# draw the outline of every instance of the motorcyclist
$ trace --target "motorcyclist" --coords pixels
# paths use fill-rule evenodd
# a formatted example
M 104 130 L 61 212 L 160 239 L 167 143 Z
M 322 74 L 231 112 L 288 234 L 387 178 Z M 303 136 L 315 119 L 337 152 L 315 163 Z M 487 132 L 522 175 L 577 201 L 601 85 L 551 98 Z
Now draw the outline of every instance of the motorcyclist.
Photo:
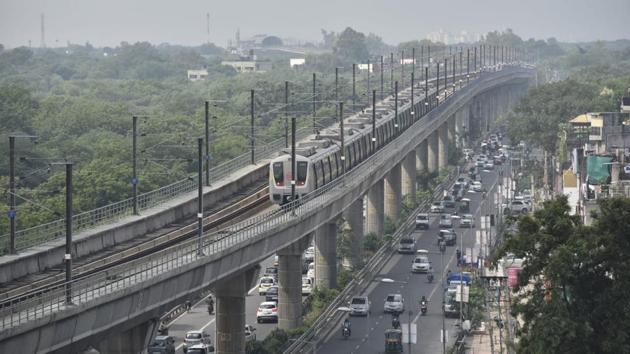
M 420 300 L 420 307 L 421 311 L 423 314 L 426 313 L 427 309 L 427 300 L 425 296 L 423 295 Z
M 458 266 L 462 263 L 461 260 L 461 252 L 458 248 L 456 251 L 457 264 Z
M 346 318 L 344 321 L 343 325 L 343 329 L 347 329 L 349 336 L 351 333 L 351 324 L 349 318 Z
M 427 279 L 430 284 L 433 281 L 434 277 L 433 271 L 432 267 L 430 267 L 427 273 Z
M 400 328 L 400 322 L 397 314 L 393 314 L 392 319 L 392 327 L 396 329 Z

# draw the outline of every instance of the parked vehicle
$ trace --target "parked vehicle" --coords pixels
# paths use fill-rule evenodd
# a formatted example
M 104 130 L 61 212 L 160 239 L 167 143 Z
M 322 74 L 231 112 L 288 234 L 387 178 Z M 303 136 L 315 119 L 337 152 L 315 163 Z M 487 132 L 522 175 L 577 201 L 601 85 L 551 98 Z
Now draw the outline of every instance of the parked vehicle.
M 174 346 L 175 341 L 172 336 L 165 336 L 159 335 L 161 336 L 156 336 L 152 343 L 148 346 L 148 354 L 175 354 L 175 344 Z
M 276 302 L 269 302 L 265 301 L 260 304 L 257 310 L 257 322 L 260 323 L 268 321 L 278 322 L 278 310 Z
M 517 213 L 515 214 L 521 213 L 525 213 L 529 212 L 530 208 L 528 204 L 525 201 L 521 200 L 513 200 L 507 204 L 504 204 L 504 213 L 506 214 Z
M 421 229 L 426 230 L 430 228 L 430 224 L 429 215 L 425 213 L 422 213 L 417 215 L 415 223 L 416 225 L 416 229 Z
M 349 303 L 350 311 L 349 315 L 354 316 L 367 316 L 370 312 L 370 302 L 367 296 L 354 296 Z

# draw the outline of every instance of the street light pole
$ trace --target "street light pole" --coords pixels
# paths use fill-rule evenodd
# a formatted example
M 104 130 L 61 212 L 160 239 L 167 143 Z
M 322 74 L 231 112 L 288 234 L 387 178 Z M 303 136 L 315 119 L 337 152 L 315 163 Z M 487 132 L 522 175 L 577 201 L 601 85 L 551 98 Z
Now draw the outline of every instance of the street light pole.
M 340 118 L 339 122 L 340 126 L 340 138 L 341 152 L 342 174 L 345 181 L 346 164 L 345 161 L 345 154 L 344 129 L 343 108 L 343 102 L 339 102 L 339 106 Z
M 66 303 L 68 305 L 72 304 L 72 287 L 71 283 L 72 279 L 72 220 L 73 212 L 72 205 L 73 193 L 72 172 L 73 164 L 67 161 L 65 165 L 66 169 L 66 189 L 65 222 L 66 232 L 65 253 L 64 257 L 65 263 L 65 279 L 66 285 L 65 287 Z
M 366 96 L 368 101 L 366 106 L 369 106 L 369 102 L 370 84 L 370 71 L 371 73 L 370 61 L 371 60 L 367 59 L 367 89 Z
M 133 115 L 132 120 L 132 181 L 131 179 L 132 186 L 133 208 L 133 214 L 138 216 L 138 204 L 137 195 L 138 191 L 137 186 L 138 188 L 137 165 L 137 121 L 138 117 Z
M 15 243 L 16 239 L 16 202 L 15 195 L 16 191 L 15 180 L 15 136 L 9 136 L 9 195 L 9 211 L 8 215 L 10 220 L 10 254 L 16 254 L 16 247 Z
M 394 127 L 396 130 L 396 134 L 398 135 L 399 128 L 398 111 L 398 81 L 395 81 L 394 93 L 395 99 L 395 114 Z
M 443 291 L 445 286 L 444 281 L 444 255 L 446 248 L 445 241 L 439 241 L 439 247 L 441 255 L 441 265 L 442 275 L 441 279 L 442 291 L 442 312 L 444 312 L 445 306 L 445 292 Z M 446 354 L 446 344 L 445 321 L 445 317 L 443 314 L 442 319 L 442 332 L 441 336 L 442 344 L 442 354 Z
M 384 58 L 382 54 L 380 57 L 380 80 L 381 100 L 385 99 L 384 98 Z
M 251 96 L 250 119 L 250 132 L 251 136 L 250 138 L 251 160 L 251 164 L 255 164 L 255 120 L 254 107 L 255 103 L 254 98 L 254 91 L 252 88 L 251 92 Z M 206 140 L 206 145 L 208 144 Z
M 203 255 L 202 245 L 203 229 L 203 201 L 202 166 L 202 156 L 203 138 L 198 138 L 198 201 L 198 211 L 197 215 L 198 225 L 198 236 L 197 253 L 199 256 Z
M 375 152 L 377 139 L 376 136 L 376 110 L 375 106 L 376 96 L 376 90 L 373 90 L 372 93 L 372 154 L 376 153 Z
M 335 101 L 337 102 L 339 101 L 338 90 L 338 67 L 335 67 Z M 338 116 L 337 119 L 339 118 Z
M 394 56 L 393 52 L 390 52 L 390 91 L 393 95 L 393 91 L 394 87 L 393 88 L 394 82 Z
M 285 148 L 288 148 L 289 141 L 287 140 L 289 139 L 288 134 L 288 114 L 289 94 L 289 81 L 285 81 L 285 110 L 285 120 L 284 124 L 285 136 Z
M 401 50 L 401 76 L 400 81 L 402 86 L 404 87 L 404 69 L 405 65 L 404 54 L 404 50 L 405 49 Z
M 210 186 L 210 174 L 209 169 L 210 171 L 209 162 L 209 101 L 205 101 L 205 170 L 206 174 L 205 179 L 205 184 L 206 186 Z
M 356 63 L 353 63 L 352 66 L 352 105 L 353 103 L 352 109 L 355 110 L 356 108 Z
M 412 122 L 415 122 L 415 117 L 416 119 L 417 115 L 415 111 L 414 98 L 414 88 L 415 74 L 412 70 L 411 75 L 411 110 L 410 114 L 412 115 Z
M 312 97 L 313 101 L 312 108 L 312 123 L 313 133 L 315 133 L 317 129 L 316 128 L 316 73 L 312 73 Z
M 296 123 L 296 119 L 293 115 L 291 118 L 291 130 L 292 134 L 291 143 L 291 197 L 291 202 L 295 207 L 296 193 L 296 178 L 295 180 L 296 174 L 296 147 L 295 145 L 296 141 L 295 137 Z

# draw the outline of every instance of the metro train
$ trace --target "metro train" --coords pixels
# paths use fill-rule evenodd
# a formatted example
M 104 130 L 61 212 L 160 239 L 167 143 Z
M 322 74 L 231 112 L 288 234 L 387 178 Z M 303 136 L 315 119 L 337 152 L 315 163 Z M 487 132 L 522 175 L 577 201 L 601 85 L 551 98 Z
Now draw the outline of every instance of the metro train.
M 344 119 L 345 168 L 346 172 L 366 159 L 377 150 L 391 141 L 400 133 L 415 122 L 413 111 L 421 117 L 436 106 L 436 96 L 435 91 L 424 100 L 424 84 L 415 91 L 423 99 L 416 98 L 413 109 L 410 109 L 410 87 L 398 93 L 398 119 L 395 119 L 394 106 L 394 97 L 390 96 L 376 103 L 376 133 L 373 137 L 372 124 L 372 109 L 370 108 Z M 341 176 L 343 170 L 339 143 L 339 128 L 329 128 L 311 135 L 296 146 L 296 184 L 295 191 L 296 199 L 300 199 L 309 193 Z M 292 197 L 291 186 L 291 155 L 286 150 L 280 155 L 269 162 L 269 195 L 272 203 L 282 205 L 290 202 Z M 433 91 L 434 79 L 429 81 L 431 83 L 429 92 Z M 374 149 L 372 145 L 372 138 L 376 138 Z

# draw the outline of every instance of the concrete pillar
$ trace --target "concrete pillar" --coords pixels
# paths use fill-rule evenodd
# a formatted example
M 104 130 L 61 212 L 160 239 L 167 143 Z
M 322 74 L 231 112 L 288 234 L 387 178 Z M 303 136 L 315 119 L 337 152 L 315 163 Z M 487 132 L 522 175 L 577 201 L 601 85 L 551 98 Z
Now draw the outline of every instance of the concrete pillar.
M 337 239 L 337 229 L 336 218 L 330 222 L 324 224 L 318 228 L 315 234 L 315 282 L 318 287 L 336 288 L 337 266 L 337 251 L 336 247 Z
M 455 142 L 456 138 L 455 132 L 455 128 L 456 114 L 454 114 L 449 117 L 445 123 L 447 127 L 447 131 L 448 143 L 451 144 Z
M 465 111 L 465 107 L 462 108 L 462 109 L 458 111 L 455 115 L 454 124 L 454 128 L 456 140 L 456 145 L 458 148 L 462 148 L 463 144 L 463 139 L 464 139 L 462 126 L 464 111 Z
M 159 320 L 158 318 L 142 323 L 139 325 L 123 332 L 112 336 L 109 336 L 97 345 L 95 349 L 101 354 L 118 353 L 140 353 L 145 352 L 148 346 L 156 335 L 159 324 Z
M 215 293 L 217 309 L 216 314 L 216 337 L 215 341 L 217 354 L 245 354 L 245 338 L 244 327 L 246 323 L 245 311 L 245 299 L 251 280 L 253 271 L 247 271 L 231 276 L 216 283 L 213 287 Z
M 366 234 L 373 233 L 380 237 L 383 235 L 384 227 L 384 180 L 378 180 L 369 190 L 367 196 L 367 207 Z
M 292 329 L 301 326 L 302 322 L 302 298 L 301 294 L 302 280 L 302 265 L 301 256 L 303 252 L 308 246 L 311 237 L 303 237 L 290 245 L 278 251 L 278 314 L 279 316 L 278 327 L 282 329 Z
M 428 171 L 431 173 L 438 171 L 439 166 L 438 159 L 438 129 L 436 129 L 428 136 L 427 143 L 427 151 Z
M 363 198 L 359 198 L 348 207 L 343 213 L 344 218 L 350 227 L 349 233 L 350 241 L 350 255 L 349 264 L 352 269 L 357 269 L 361 267 L 363 262 L 362 261 L 363 239 L 364 234 L 363 209 Z
M 445 169 L 448 165 L 448 122 L 444 122 L 438 129 L 438 166 L 440 170 Z
M 427 141 L 425 138 L 416 149 L 416 162 L 417 170 L 422 172 L 423 171 L 428 169 L 427 153 Z
M 416 199 L 416 178 L 417 174 L 416 165 L 416 155 L 415 151 L 411 151 L 405 158 L 402 163 L 402 179 L 401 181 L 402 185 L 401 191 L 403 196 L 409 196 L 414 203 Z
M 385 199 L 384 203 L 385 211 L 385 216 L 389 217 L 393 221 L 397 221 L 400 215 L 401 203 L 401 164 L 397 163 L 385 177 L 385 187 L 384 191 Z

